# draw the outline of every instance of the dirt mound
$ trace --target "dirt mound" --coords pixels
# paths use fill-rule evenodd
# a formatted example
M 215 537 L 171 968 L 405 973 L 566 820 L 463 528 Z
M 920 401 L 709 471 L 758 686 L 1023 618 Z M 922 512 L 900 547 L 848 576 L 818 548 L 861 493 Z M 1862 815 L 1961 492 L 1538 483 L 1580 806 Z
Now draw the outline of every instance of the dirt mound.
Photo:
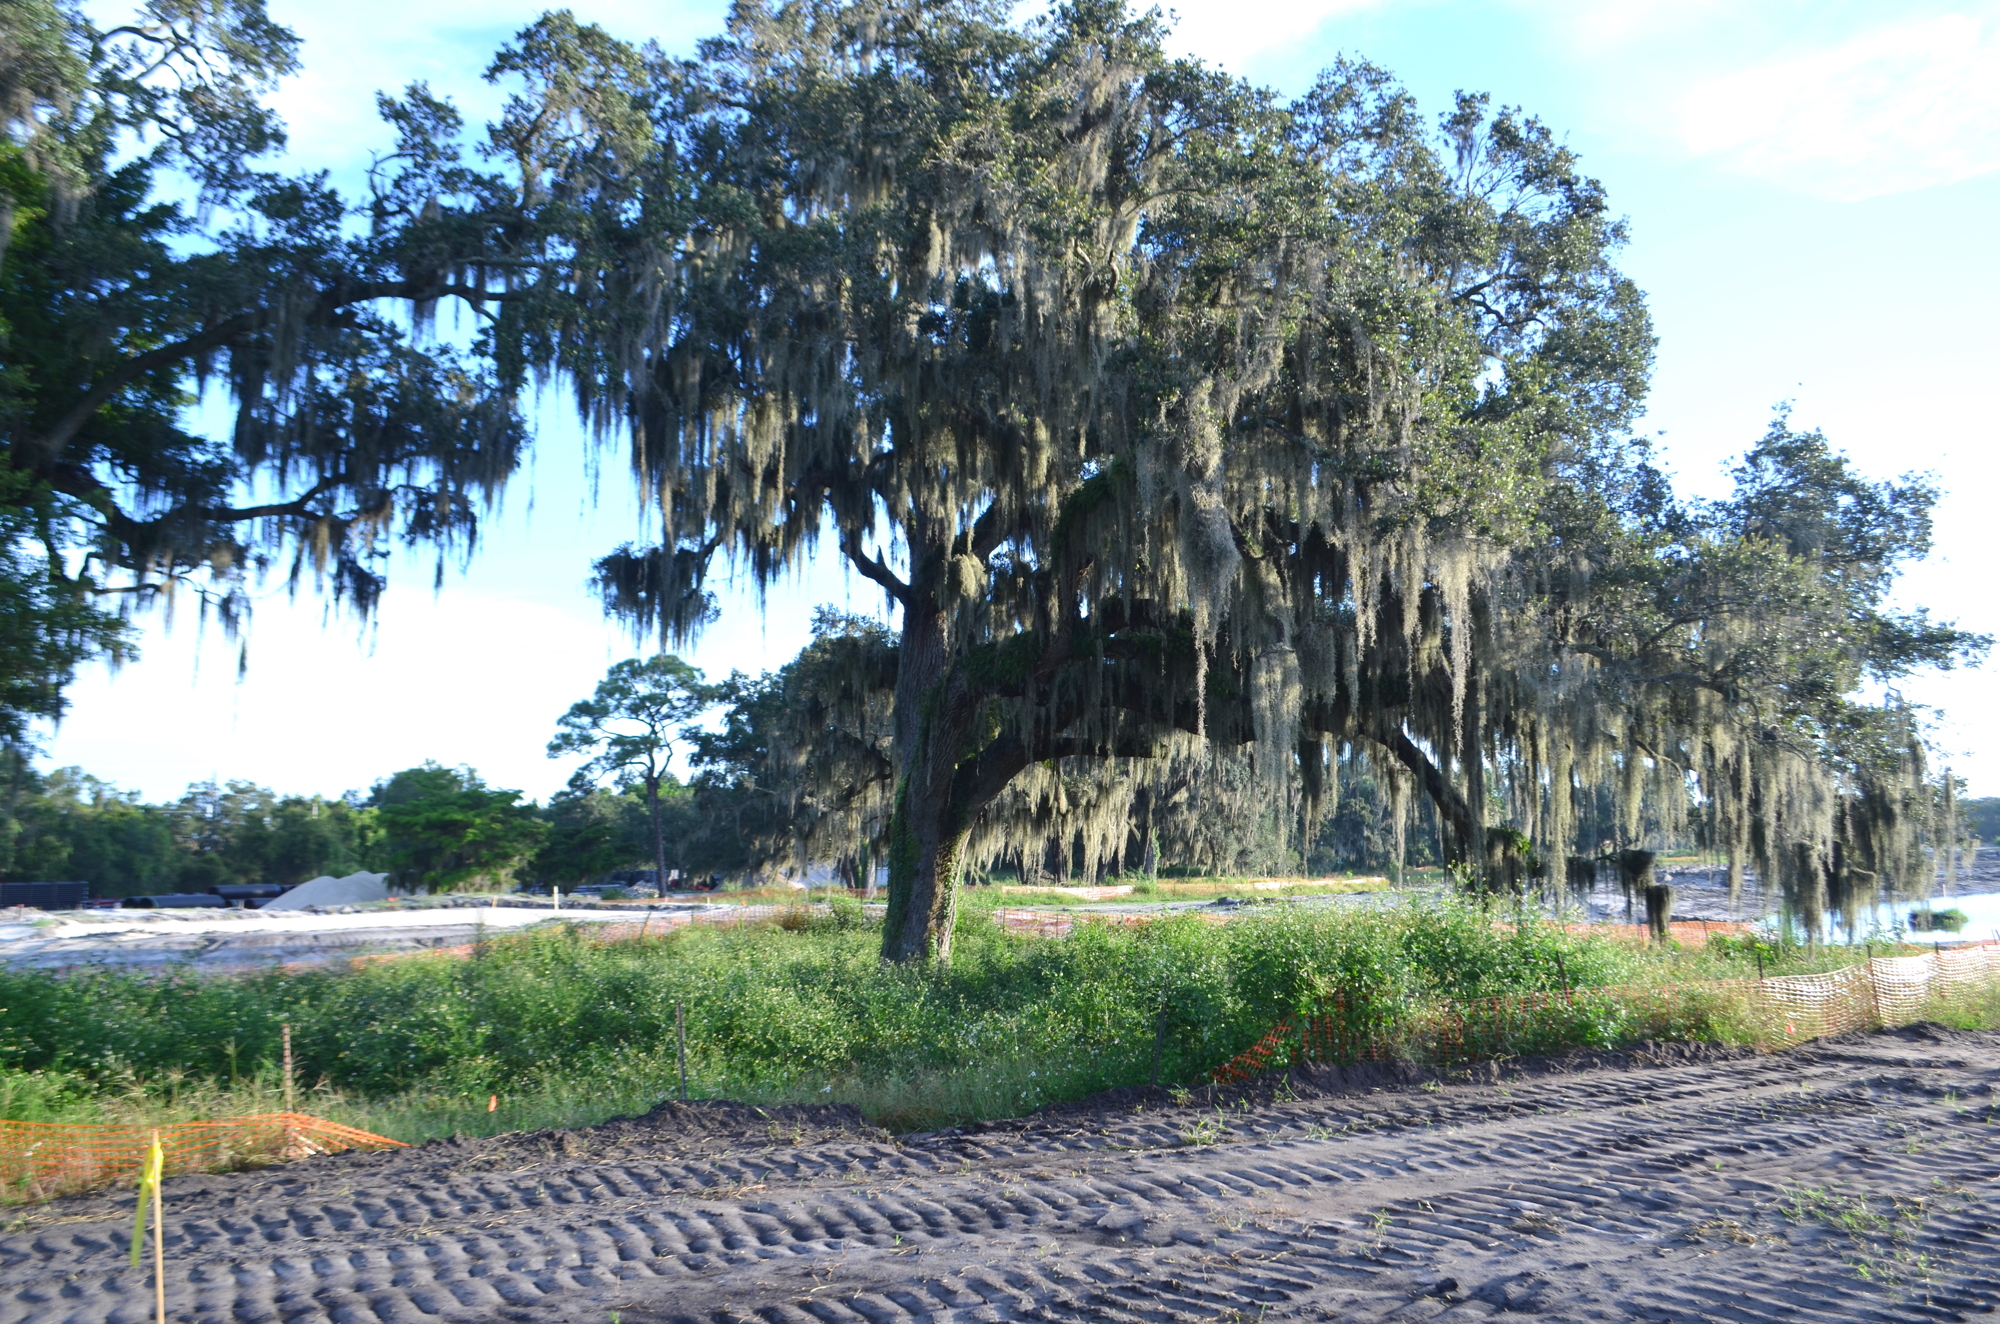
M 1505 1312 L 1556 1320 L 1923 1321 L 1991 1314 L 2000 1302 L 2000 1227 L 1989 1202 L 2000 1160 L 1986 1138 L 2000 1122 L 2000 1036 L 1917 1026 L 1762 1055 L 1676 1044 L 1512 1062 L 1467 1077 L 1430 1079 L 1394 1066 L 1299 1069 L 1208 1096 L 1128 1090 L 1005 1124 L 892 1141 L 846 1110 L 677 1105 L 589 1130 L 458 1142 L 170 1184 L 166 1216 L 169 1314 L 204 1324 L 325 1321 L 691 1324 L 755 1318 L 773 1324 L 1013 1321 L 1484 1320 Z M 125 1263 L 131 1199 L 59 1202 L 0 1242 L 0 1321 L 140 1319 L 150 1311 L 150 1285 Z

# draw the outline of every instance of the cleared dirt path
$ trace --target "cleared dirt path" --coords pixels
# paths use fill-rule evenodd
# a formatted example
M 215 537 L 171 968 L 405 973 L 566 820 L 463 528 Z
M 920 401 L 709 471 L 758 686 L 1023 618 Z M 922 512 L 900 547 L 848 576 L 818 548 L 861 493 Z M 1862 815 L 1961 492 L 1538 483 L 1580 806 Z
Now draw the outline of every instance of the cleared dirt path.
M 2000 1303 L 2000 1037 L 1912 1027 L 1763 1057 L 1682 1049 L 1541 1062 L 1478 1084 L 1392 1083 L 1327 1069 L 1183 1107 L 1110 1103 L 897 1144 L 836 1110 L 677 1109 L 601 1128 L 314 1161 L 258 1173 L 168 1183 L 169 1317 L 203 1321 L 765 1321 L 782 1324 L 908 1321 L 1455 1320 L 1518 1312 L 1573 1320 L 1926 1320 L 1985 1317 Z M 0 1321 L 140 1321 L 151 1318 L 151 1283 L 126 1265 L 130 1196 L 64 1201 L 20 1218 L 0 1243 Z

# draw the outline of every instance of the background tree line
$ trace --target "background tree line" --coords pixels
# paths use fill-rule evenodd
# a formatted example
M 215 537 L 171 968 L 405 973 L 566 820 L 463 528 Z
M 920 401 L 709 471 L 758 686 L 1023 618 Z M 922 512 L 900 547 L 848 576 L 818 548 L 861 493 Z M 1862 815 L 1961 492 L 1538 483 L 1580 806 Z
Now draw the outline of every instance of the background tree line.
M 411 889 L 492 891 L 523 885 L 572 889 L 616 871 L 656 867 L 753 883 L 803 861 L 837 867 L 851 885 L 866 885 L 869 857 L 866 824 L 840 848 L 826 849 L 827 808 L 776 769 L 771 749 L 782 705 L 823 659 L 825 631 L 879 627 L 826 611 L 822 640 L 780 671 L 701 688 L 721 714 L 715 729 L 692 732 L 696 772 L 686 781 L 656 765 L 593 781 L 619 770 L 591 764 L 544 805 L 487 784 L 473 769 L 425 763 L 340 796 L 286 795 L 245 780 L 195 782 L 178 799 L 153 803 L 75 767 L 38 771 L 19 746 L 0 754 L 0 877 L 10 881 L 83 880 L 108 897 L 205 890 L 219 884 L 270 882 L 292 885 L 323 874 L 381 870 Z M 1306 843 L 1297 805 L 1264 796 L 1243 760 L 1226 755 L 1177 786 L 1161 788 L 1144 814 L 1133 816 L 1129 842 L 1102 861 L 1052 847 L 994 862 L 994 872 L 1047 883 L 1087 882 L 1107 873 L 1242 874 L 1375 870 L 1437 863 L 1434 829 L 1418 833 L 1397 856 L 1392 807 L 1363 768 L 1350 773 L 1350 793 Z M 780 842 L 803 843 L 806 855 L 786 852 Z M 657 790 L 657 808 L 648 802 L 648 777 Z
M 340 875 L 359 870 L 390 872 L 405 886 L 427 890 L 503 888 L 540 863 L 551 834 L 547 810 L 521 803 L 517 792 L 487 787 L 474 771 L 428 764 L 396 773 L 363 790 L 336 797 L 284 795 L 244 780 L 196 782 L 177 800 L 154 804 L 74 767 L 38 773 L 17 750 L 8 750 L 0 811 L 0 876 L 10 881 L 77 880 L 91 882 L 96 895 L 112 897 L 207 890 L 218 884 L 269 882 L 293 885 L 323 874 Z M 551 868 L 562 857 L 550 851 Z

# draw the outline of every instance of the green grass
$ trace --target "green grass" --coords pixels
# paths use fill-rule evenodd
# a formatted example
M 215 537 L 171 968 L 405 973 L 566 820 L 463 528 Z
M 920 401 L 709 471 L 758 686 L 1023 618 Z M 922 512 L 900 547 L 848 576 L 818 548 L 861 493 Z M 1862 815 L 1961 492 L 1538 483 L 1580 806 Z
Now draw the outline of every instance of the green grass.
M 106 1116 L 201 1096 L 204 1108 L 269 1095 L 281 1023 L 291 1023 L 300 1079 L 329 1115 L 403 1138 L 454 1128 L 477 1129 L 640 1107 L 672 1087 L 674 1004 L 685 1004 L 692 1078 L 699 1093 L 752 1099 L 849 1100 L 892 1126 L 917 1127 L 1007 1114 L 1149 1077 L 1157 1030 L 1169 1080 L 1195 1080 L 1326 988 L 1367 986 L 1469 997 L 1573 981 L 1608 982 L 1624 977 L 1630 952 L 1544 927 L 1508 933 L 1468 907 L 1442 904 L 1360 913 L 1281 913 L 1222 926 L 1178 916 L 1131 928 L 1087 925 L 1062 940 L 1017 936 L 968 911 L 948 971 L 883 967 L 878 936 L 849 904 L 829 918 L 606 944 L 579 930 L 555 929 L 486 943 L 474 959 L 416 958 L 338 970 L 236 976 L 0 973 L 0 1066 L 8 1072 L 13 1117 Z M 503 1111 L 482 1112 L 497 1091 Z
M 883 967 L 878 933 L 844 900 L 829 915 L 796 911 L 771 924 L 606 943 L 578 925 L 486 942 L 469 961 L 429 955 L 361 967 L 245 975 L 0 972 L 0 1115 L 16 1120 L 161 1122 L 277 1109 L 280 1025 L 292 1026 L 302 1109 L 403 1140 L 588 1123 L 649 1108 L 675 1090 L 674 1008 L 685 1006 L 693 1093 L 762 1102 L 846 1101 L 890 1128 L 908 1130 L 1008 1115 L 1150 1078 L 1157 1036 L 1164 1084 L 1192 1083 L 1334 989 L 1391 1009 L 1530 991 L 1640 983 L 1668 985 L 1751 974 L 1755 953 L 1741 941 L 1681 952 L 1600 938 L 1441 900 L 1355 910 L 1276 908 L 1220 926 L 1189 915 L 1131 927 L 1087 924 L 1065 938 L 1020 937 L 968 907 L 949 970 Z M 1596 1015 L 1550 1028 L 1546 1049 L 1657 1032 L 1654 1023 Z M 1852 962 L 1859 951 L 1769 946 L 1764 969 L 1771 975 Z M 1983 991 L 1939 1010 L 1965 1023 L 1996 1023 L 2000 997 Z M 1687 1037 L 1727 1036 L 1729 1026 L 1697 1016 L 1670 1028 Z

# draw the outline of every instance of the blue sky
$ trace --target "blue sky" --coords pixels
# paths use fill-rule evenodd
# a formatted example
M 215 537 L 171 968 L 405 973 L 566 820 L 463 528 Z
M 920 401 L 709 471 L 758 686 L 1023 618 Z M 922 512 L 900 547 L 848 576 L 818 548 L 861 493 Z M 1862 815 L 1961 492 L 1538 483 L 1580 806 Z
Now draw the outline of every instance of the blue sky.
M 2000 4 L 1761 3 L 1753 0 L 1337 0 L 1281 5 L 1204 2 L 1178 5 L 1177 46 L 1253 79 L 1296 92 L 1337 55 L 1363 56 L 1392 70 L 1434 112 L 1464 87 L 1543 118 L 1579 151 L 1633 227 L 1624 265 L 1648 293 L 1662 340 L 1645 432 L 1656 436 L 1683 492 L 1719 495 L 1728 459 L 1755 440 L 1780 402 L 1791 402 L 1795 424 L 1822 428 L 1872 476 L 1930 471 L 1945 489 L 1934 559 L 1907 576 L 1904 596 L 1968 627 L 2000 634 L 2000 513 L 1994 510 L 2000 425 L 1986 400 L 2000 355 L 2000 270 L 1989 245 L 2000 206 Z M 494 782 L 546 797 L 569 773 L 541 752 L 557 715 L 635 644 L 601 617 L 585 586 L 591 558 L 639 531 L 619 455 L 606 453 L 593 486 L 586 447 L 558 398 L 542 411 L 535 460 L 491 521 L 485 551 L 434 595 L 429 562 L 403 566 L 376 622 L 364 630 L 273 588 L 258 604 L 241 679 L 235 650 L 185 612 L 148 624 L 138 665 L 82 676 L 48 755 L 159 798 L 207 776 L 248 778 L 287 791 L 337 793 L 427 758 L 473 765 Z M 303 36 L 305 71 L 278 98 L 292 129 L 291 163 L 349 177 L 383 141 L 371 94 L 423 78 L 479 119 L 497 99 L 477 78 L 494 48 L 540 10 L 515 0 L 272 2 L 273 14 Z M 827 564 L 757 604 L 746 592 L 727 592 L 721 621 L 691 656 L 711 673 L 776 667 L 798 650 L 817 601 L 874 611 L 880 595 Z M 1913 682 L 1905 693 L 1943 710 L 1938 743 L 1975 794 L 2000 795 L 2000 691 L 1991 668 Z M 617 34 L 684 50 L 720 27 L 725 5 L 609 2 L 575 7 Z

